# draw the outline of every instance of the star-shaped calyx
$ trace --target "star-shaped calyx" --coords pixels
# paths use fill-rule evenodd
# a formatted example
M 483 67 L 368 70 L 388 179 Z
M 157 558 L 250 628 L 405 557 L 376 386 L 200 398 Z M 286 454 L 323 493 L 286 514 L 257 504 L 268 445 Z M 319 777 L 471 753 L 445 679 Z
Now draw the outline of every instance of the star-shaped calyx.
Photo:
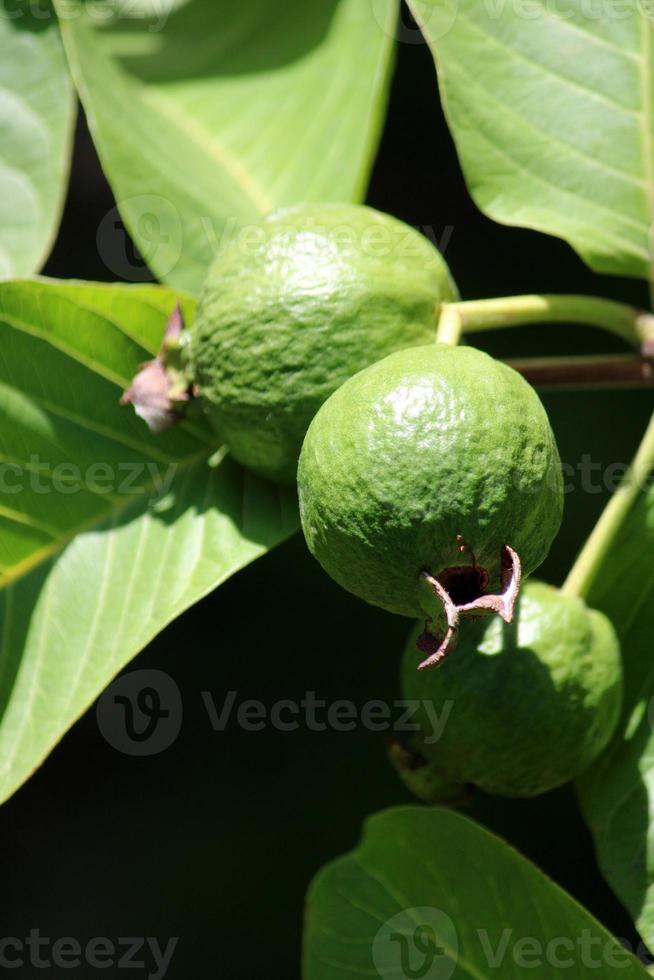
M 417 643 L 418 649 L 427 656 L 418 666 L 419 671 L 439 666 L 456 645 L 460 620 L 464 618 L 476 618 L 483 615 L 496 613 L 507 623 L 512 623 L 515 605 L 520 589 L 522 574 L 522 568 L 519 554 L 506 544 L 501 550 L 501 592 L 494 594 L 482 593 L 472 598 L 458 596 L 458 601 L 453 597 L 454 587 L 449 590 L 445 587 L 457 572 L 476 575 L 481 585 L 488 577 L 475 567 L 449 570 L 449 574 L 434 577 L 429 571 L 423 571 L 420 576 L 422 585 L 429 591 L 430 605 L 438 604 L 440 615 L 432 616 L 427 622 L 425 631 L 419 638 Z M 437 625 L 444 620 L 444 626 Z

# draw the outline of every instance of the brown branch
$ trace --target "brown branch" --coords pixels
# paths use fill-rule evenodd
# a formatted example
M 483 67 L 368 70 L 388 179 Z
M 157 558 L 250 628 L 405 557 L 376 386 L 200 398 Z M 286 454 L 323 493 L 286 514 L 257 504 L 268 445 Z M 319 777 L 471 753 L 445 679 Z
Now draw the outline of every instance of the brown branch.
M 504 362 L 517 371 L 536 388 L 611 388 L 654 387 L 654 358 L 634 355 L 612 355 L 608 356 L 509 359 Z

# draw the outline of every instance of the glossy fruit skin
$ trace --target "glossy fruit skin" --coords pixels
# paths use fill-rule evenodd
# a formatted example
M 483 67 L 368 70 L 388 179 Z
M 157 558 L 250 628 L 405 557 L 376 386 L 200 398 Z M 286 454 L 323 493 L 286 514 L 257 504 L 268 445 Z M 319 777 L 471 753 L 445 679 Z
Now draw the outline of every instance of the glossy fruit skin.
M 543 561 L 561 523 L 563 499 L 560 459 L 547 415 L 535 392 L 518 373 L 474 348 L 433 345 L 396 352 L 350 379 L 323 405 L 308 430 L 299 463 L 298 482 L 302 523 L 308 546 L 325 570 L 342 586 L 367 601 L 395 613 L 413 617 L 429 614 L 419 576 L 425 570 L 437 577 L 447 569 L 476 563 L 488 572 L 488 592 L 500 590 L 500 552 L 505 544 L 519 552 L 525 576 Z M 461 540 L 468 550 L 461 554 Z
M 353 205 L 303 205 L 278 211 L 250 230 L 252 240 L 248 246 L 238 239 L 217 257 L 207 279 L 194 324 L 187 338 L 187 357 L 192 379 L 198 384 L 213 427 L 238 461 L 258 474 L 286 483 L 294 483 L 301 444 L 309 423 L 324 400 L 352 374 L 397 349 L 434 340 L 438 305 L 458 296 L 446 265 L 436 248 L 413 228 L 370 208 Z
M 456 786 L 473 785 L 491 794 L 516 797 L 534 796 L 560 786 L 582 773 L 606 746 L 615 729 L 620 713 L 622 693 L 622 666 L 617 636 L 610 621 L 600 612 L 589 609 L 581 599 L 565 595 L 534 579 L 524 585 L 513 625 L 507 625 L 497 618 L 464 624 L 457 649 L 435 671 L 417 672 L 420 655 L 414 646 L 421 627 L 417 627 L 406 645 L 401 676 L 403 697 L 420 701 L 417 720 L 423 733 L 415 746 L 430 764 L 433 784 L 440 784 L 444 799 Z M 429 701 L 439 718 L 447 702 L 451 707 L 439 739 L 431 745 L 424 741 L 434 730 L 424 706 Z

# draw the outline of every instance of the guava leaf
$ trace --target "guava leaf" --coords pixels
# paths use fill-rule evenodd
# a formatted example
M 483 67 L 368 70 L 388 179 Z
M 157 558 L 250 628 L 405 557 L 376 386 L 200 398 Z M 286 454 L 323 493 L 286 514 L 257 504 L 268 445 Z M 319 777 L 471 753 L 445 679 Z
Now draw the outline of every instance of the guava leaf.
M 604 875 L 632 916 L 641 934 L 650 947 L 654 949 L 654 838 L 652 834 L 652 815 L 654 811 L 654 628 L 654 486 L 642 493 L 624 525 L 608 559 L 598 571 L 588 598 L 591 605 L 602 610 L 612 619 L 620 636 L 625 672 L 625 700 L 621 724 L 612 742 L 600 758 L 578 782 L 578 792 L 585 817 L 593 834 L 599 862 Z
M 363 196 L 383 117 L 398 0 L 312 0 L 287 0 L 283 5 L 273 0 L 187 0 L 169 9 L 141 3 L 139 17 L 129 4 L 120 18 L 100 18 L 98 4 L 85 6 L 78 0 L 56 0 L 66 49 L 97 148 L 123 218 L 150 269 L 162 280 L 197 293 L 211 260 L 226 234 L 230 237 L 276 207 L 311 200 L 358 200 Z
M 323 869 L 310 887 L 307 904 L 305 940 L 305 980 L 351 980 L 356 977 L 379 977 L 394 980 L 418 977 L 447 980 L 451 977 L 480 979 L 564 976 L 568 972 L 576 978 L 647 977 L 647 971 L 586 910 L 500 839 L 454 811 L 437 808 L 403 807 L 378 813 L 368 821 L 358 849 Z
M 74 90 L 70 78 L 55 16 L 43 3 L 39 9 L 15 0 L 0 0 L 0 278 L 30 274 L 39 270 L 50 250 L 57 230 L 69 173 L 75 107 Z
M 408 0 L 436 59 L 444 105 L 471 194 L 480 208 L 497 221 L 536 229 L 566 239 L 595 271 L 650 278 L 652 262 L 651 226 L 654 219 L 654 17 L 650 3 L 634 0 L 591 7 L 582 0 L 564 0 L 556 5 L 543 0 L 529 0 L 521 4 L 472 0 Z
M 41 280 L 0 283 L 0 800 L 6 799 L 29 775 L 116 673 L 171 620 L 239 569 L 295 531 L 298 517 L 293 495 L 249 475 L 230 460 L 214 456 L 216 448 L 202 420 L 154 437 L 132 409 L 118 406 L 120 394 L 139 364 L 157 351 L 168 315 L 178 297 L 165 287 L 67 284 Z M 192 315 L 193 301 L 181 297 L 186 314 Z

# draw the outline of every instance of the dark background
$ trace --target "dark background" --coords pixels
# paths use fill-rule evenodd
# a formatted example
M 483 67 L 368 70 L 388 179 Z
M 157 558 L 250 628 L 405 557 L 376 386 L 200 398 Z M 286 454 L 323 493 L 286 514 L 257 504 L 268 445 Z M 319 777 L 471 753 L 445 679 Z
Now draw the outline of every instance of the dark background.
M 172 625 L 138 658 L 135 667 L 163 669 L 176 680 L 184 701 L 184 726 L 175 744 L 161 755 L 137 760 L 117 753 L 99 734 L 93 710 L 78 724 L 29 783 L 0 812 L 3 890 L 11 902 L 2 914 L 2 936 L 26 937 L 31 927 L 50 937 L 155 936 L 164 946 L 171 935 L 180 939 L 168 977 L 220 980 L 298 977 L 304 891 L 316 870 L 356 844 L 366 814 L 410 799 L 387 764 L 383 736 L 370 733 L 246 733 L 232 723 L 224 733 L 213 733 L 199 692 L 211 691 L 219 707 L 227 691 L 271 705 L 280 698 L 301 699 L 307 690 L 328 701 L 346 697 L 360 706 L 372 698 L 397 698 L 396 665 L 410 623 L 362 604 L 327 580 L 297 537 L 238 575 Z M 637 283 L 592 275 L 566 244 L 535 233 L 501 227 L 484 218 L 470 201 L 439 105 L 432 59 L 405 16 L 387 124 L 371 184 L 368 202 L 415 225 L 432 227 L 437 235 L 454 226 L 446 256 L 464 298 L 531 292 L 585 292 L 645 303 L 644 288 Z M 590 838 L 580 818 L 571 789 L 531 801 L 509 802 L 478 797 L 470 812 L 516 844 L 620 936 L 635 939 L 628 918 L 595 869 Z M 564 461 L 576 465 L 585 453 L 602 465 L 630 460 L 651 410 L 651 393 L 599 392 L 545 394 Z M 72 180 L 60 237 L 45 272 L 65 278 L 112 279 L 96 249 L 97 228 L 114 204 L 84 124 L 80 120 Z M 481 336 L 478 345 L 499 356 L 619 350 L 621 345 L 596 331 L 556 327 Z M 560 583 L 607 496 L 577 489 L 568 495 L 565 527 L 539 576 Z M 94 970 L 64 971 L 70 977 L 96 975 Z M 21 977 L 44 976 L 44 970 L 23 969 Z M 251 628 L 254 604 L 258 629 Z

